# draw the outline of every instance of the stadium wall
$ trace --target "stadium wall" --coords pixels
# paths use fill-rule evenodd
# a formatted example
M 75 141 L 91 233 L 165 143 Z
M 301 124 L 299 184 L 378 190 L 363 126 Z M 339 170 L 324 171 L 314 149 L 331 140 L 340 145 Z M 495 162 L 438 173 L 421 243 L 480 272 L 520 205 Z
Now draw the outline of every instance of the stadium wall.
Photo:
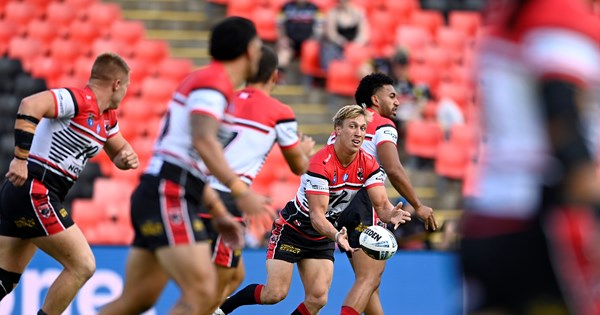
M 390 259 L 386 269 L 380 290 L 385 313 L 391 315 L 401 314 L 420 315 L 453 315 L 460 314 L 461 287 L 459 278 L 456 272 L 457 256 L 450 253 L 426 252 L 400 252 Z M 97 262 L 97 270 L 95 274 L 81 290 L 65 315 L 95 315 L 100 307 L 114 298 L 122 290 L 125 262 L 128 250 L 126 247 L 93 246 Z M 43 253 L 38 252 L 24 274 L 18 287 L 0 303 L 0 315 L 36 314 L 48 287 L 60 272 L 60 265 Z M 352 283 L 354 277 L 347 259 L 341 253 L 336 253 L 334 277 L 329 296 L 329 304 L 319 313 L 323 315 L 337 315 L 346 294 Z M 243 307 L 234 312 L 235 315 L 268 314 L 289 314 L 303 300 L 303 292 L 299 276 L 296 269 L 288 297 L 278 305 Z M 246 249 L 244 253 L 247 274 L 245 284 L 257 282 L 263 284 L 266 278 L 264 250 Z M 178 289 L 171 283 L 164 292 L 155 308 L 144 314 L 167 314 L 170 306 L 174 303 L 178 295 Z

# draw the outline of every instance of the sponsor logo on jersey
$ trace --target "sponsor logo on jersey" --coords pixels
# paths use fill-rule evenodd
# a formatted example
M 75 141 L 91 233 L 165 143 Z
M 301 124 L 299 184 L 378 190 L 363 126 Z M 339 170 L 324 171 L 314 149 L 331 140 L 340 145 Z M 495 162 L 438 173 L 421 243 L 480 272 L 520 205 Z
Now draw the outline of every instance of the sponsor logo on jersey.
M 324 165 L 328 163 L 331 157 L 331 154 L 329 154 L 327 158 L 322 162 Z
M 288 244 L 282 244 L 279 249 L 282 251 L 286 251 L 290 252 L 294 254 L 299 254 L 301 250 L 298 248 Z
M 346 182 L 349 176 L 347 175 L 349 174 L 344 174 L 343 179 L 344 182 Z
M 99 135 L 100 134 L 101 128 L 100 124 L 99 123 L 96 127 L 96 131 Z
M 140 227 L 141 234 L 145 236 L 158 236 L 162 234 L 163 232 L 163 227 L 161 223 L 157 222 L 149 221 L 144 222 Z
M 35 226 L 35 222 L 34 220 L 29 218 L 22 217 L 15 220 L 14 223 L 15 224 L 17 228 L 31 228 Z
M 193 230 L 197 232 L 201 231 L 205 229 L 205 227 L 202 221 L 203 220 L 193 220 Z
M 66 208 L 61 208 L 59 212 L 59 213 L 61 216 L 61 217 L 65 218 L 68 214 L 68 212 L 64 209 Z

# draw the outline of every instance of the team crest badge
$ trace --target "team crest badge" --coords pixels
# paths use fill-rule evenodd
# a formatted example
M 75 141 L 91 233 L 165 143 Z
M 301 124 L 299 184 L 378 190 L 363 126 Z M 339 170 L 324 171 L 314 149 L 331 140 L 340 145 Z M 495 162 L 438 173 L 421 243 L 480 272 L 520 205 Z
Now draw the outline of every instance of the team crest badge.
M 90 113 L 88 116 L 87 121 L 89 127 L 93 127 L 94 122 L 95 118 L 94 114 Z
M 332 180 L 332 184 L 333 184 L 335 185 L 337 181 L 337 170 L 334 170 L 334 175 Z
M 344 174 L 343 179 L 344 182 L 346 182 L 348 178 L 348 174 Z
M 359 181 L 363 181 L 364 177 L 363 169 L 362 168 L 358 168 L 357 175 L 357 176 L 359 180 Z
M 101 130 L 101 126 L 99 123 L 96 127 L 96 131 L 99 135 Z

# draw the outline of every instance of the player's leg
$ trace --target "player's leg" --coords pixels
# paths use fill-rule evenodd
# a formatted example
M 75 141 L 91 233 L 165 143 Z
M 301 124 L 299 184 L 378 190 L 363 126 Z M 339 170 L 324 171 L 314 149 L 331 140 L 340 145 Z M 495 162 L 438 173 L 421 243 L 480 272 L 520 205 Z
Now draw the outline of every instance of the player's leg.
M 385 266 L 385 261 L 377 261 L 367 256 L 363 251 L 360 250 L 353 253 L 350 259 L 355 275 L 355 280 L 342 305 L 353 310 L 358 314 L 364 312 L 368 315 L 383 315 L 383 311 L 378 294 L 373 294 L 378 289 Z M 351 312 L 347 314 L 353 314 Z
M 318 314 L 319 310 L 327 304 L 328 293 L 331 283 L 333 275 L 333 261 L 328 259 L 303 259 L 298 264 L 298 270 L 304 286 L 305 293 L 305 297 L 304 301 L 293 314 L 297 314 L 307 315 L 304 313 L 308 310 L 308 314 Z
M 0 236 L 0 301 L 14 289 L 19 281 L 22 274 L 37 249 L 37 247 L 27 240 L 5 236 Z
M 244 262 L 242 258 L 240 258 L 240 260 L 236 269 L 236 271 L 227 287 L 225 291 L 225 295 L 226 297 L 232 294 L 239 288 L 245 278 L 245 266 Z
M 170 247 L 163 247 L 157 250 L 156 254 L 160 263 L 166 272 L 177 284 L 181 291 L 181 296 L 179 300 L 172 309 L 170 314 L 211 314 L 213 310 L 213 306 L 219 298 L 216 289 L 217 278 L 215 268 L 210 259 L 210 245 L 207 241 L 186 245 L 181 245 Z
M 30 239 L 39 248 L 59 262 L 64 268 L 57 278 L 49 288 L 46 297 L 42 306 L 42 310 L 49 314 L 61 314 L 67 307 L 73 299 L 79 290 L 93 274 L 96 268 L 94 256 L 88 243 L 83 234 L 77 225 L 72 225 L 65 230 L 56 234 Z
M 134 247 L 130 251 L 126 265 L 124 289 L 119 298 L 108 304 L 99 312 L 99 315 L 125 315 L 129 314 L 133 315 L 142 313 L 150 308 L 155 304 L 168 281 L 168 277 L 162 269 L 156 257 L 150 250 Z

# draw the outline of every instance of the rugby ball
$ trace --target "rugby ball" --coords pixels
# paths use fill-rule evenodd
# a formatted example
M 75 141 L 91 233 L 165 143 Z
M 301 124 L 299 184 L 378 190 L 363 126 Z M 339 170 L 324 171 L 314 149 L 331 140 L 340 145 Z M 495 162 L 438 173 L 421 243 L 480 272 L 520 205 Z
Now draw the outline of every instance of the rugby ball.
M 395 236 L 387 229 L 378 225 L 374 225 L 367 228 L 360 234 L 359 243 L 362 250 L 370 257 L 377 260 L 386 260 L 392 257 L 396 253 L 398 246 Z

